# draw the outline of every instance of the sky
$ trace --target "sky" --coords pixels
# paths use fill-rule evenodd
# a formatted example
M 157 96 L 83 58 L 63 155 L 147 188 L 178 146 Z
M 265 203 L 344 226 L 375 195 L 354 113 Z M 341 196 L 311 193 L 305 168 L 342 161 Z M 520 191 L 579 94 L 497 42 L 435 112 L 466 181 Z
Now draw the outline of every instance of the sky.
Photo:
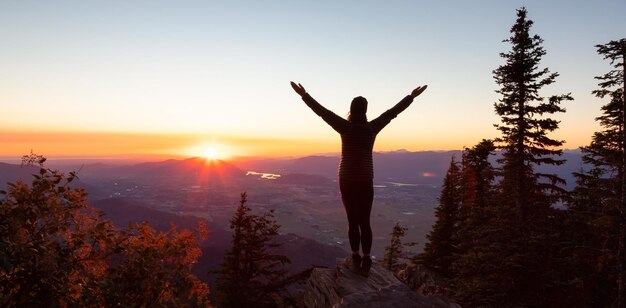
M 560 74 L 555 83 L 541 90 L 544 96 L 571 92 L 575 100 L 564 105 L 568 113 L 553 116 L 561 121 L 560 129 L 550 136 L 566 141 L 565 148 L 576 148 L 589 143 L 592 133 L 600 128 L 594 121 L 605 102 L 590 95 L 598 82 L 592 78 L 610 70 L 609 63 L 597 54 L 594 45 L 626 37 L 626 1 L 274 1 L 0 1 L 0 157 L 17 157 L 32 151 L 48 157 L 115 157 L 169 155 L 198 156 L 212 148 L 225 156 L 293 156 L 339 152 L 340 137 L 305 105 L 289 86 L 291 80 L 301 83 L 322 105 L 344 117 L 354 96 L 368 98 L 370 120 L 391 107 L 418 85 L 428 84 L 428 89 L 378 136 L 375 150 L 450 150 L 473 146 L 482 139 L 498 137 L 493 104 L 500 98 L 491 72 L 504 62 L 498 53 L 510 51 L 510 44 L 501 41 L 509 37 L 518 7 L 525 6 L 534 25 L 530 32 L 542 36 L 547 54 L 540 65 Z

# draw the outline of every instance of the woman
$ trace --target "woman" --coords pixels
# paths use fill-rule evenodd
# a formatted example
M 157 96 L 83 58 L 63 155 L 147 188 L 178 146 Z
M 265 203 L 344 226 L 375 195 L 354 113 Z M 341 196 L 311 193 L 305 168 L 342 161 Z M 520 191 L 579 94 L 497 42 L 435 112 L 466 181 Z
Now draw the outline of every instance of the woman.
M 310 108 L 336 131 L 340 134 L 342 142 L 341 160 L 339 167 L 339 185 L 342 199 L 348 220 L 348 232 L 352 255 L 346 259 L 347 266 L 353 271 L 367 276 L 372 262 L 370 256 L 372 241 L 372 232 L 370 224 L 370 215 L 373 199 L 373 166 L 372 151 L 376 136 L 387 124 L 412 103 L 414 98 L 421 94 L 428 86 L 419 86 L 392 108 L 388 110 L 374 120 L 368 122 L 366 117 L 367 105 L 367 100 L 360 96 L 353 99 L 347 121 L 321 105 L 308 94 L 302 85 L 291 82 L 291 86 L 294 90 Z M 359 253 L 359 246 L 362 246 L 363 258 Z

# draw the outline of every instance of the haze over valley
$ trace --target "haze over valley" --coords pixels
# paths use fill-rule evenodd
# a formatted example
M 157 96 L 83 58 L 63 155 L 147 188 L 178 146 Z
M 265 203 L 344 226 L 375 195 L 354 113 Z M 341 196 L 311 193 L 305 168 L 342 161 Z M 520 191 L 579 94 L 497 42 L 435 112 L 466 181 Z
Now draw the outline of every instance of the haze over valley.
M 314 240 L 334 251 L 349 251 L 346 220 L 336 181 L 338 156 L 308 156 L 290 159 L 256 158 L 240 158 L 227 161 L 193 158 L 128 164 L 94 163 L 79 164 L 73 162 L 49 160 L 48 164 L 65 171 L 78 170 L 79 184 L 88 191 L 90 204 L 103 210 L 116 225 L 124 227 L 127 223 L 146 220 L 159 229 L 166 230 L 171 223 L 188 228 L 192 228 L 198 217 L 208 220 L 212 234 L 206 244 L 224 250 L 230 240 L 228 225 L 242 192 L 247 192 L 250 207 L 259 212 L 272 209 L 281 228 L 280 232 Z M 371 218 L 374 231 L 373 256 L 381 257 L 388 242 L 393 225 L 398 222 L 409 229 L 404 241 L 417 243 L 410 252 L 415 253 L 422 251 L 426 236 L 435 220 L 434 211 L 437 204 L 443 178 L 453 155 L 459 160 L 460 151 L 422 152 L 395 151 L 375 153 L 375 198 Z M 12 164 L 0 163 L 1 188 L 7 181 L 24 180 L 28 183 L 36 169 Z M 572 172 L 580 170 L 580 154 L 576 151 L 567 151 L 564 155 L 568 160 L 564 168 L 559 168 L 560 175 L 569 180 Z

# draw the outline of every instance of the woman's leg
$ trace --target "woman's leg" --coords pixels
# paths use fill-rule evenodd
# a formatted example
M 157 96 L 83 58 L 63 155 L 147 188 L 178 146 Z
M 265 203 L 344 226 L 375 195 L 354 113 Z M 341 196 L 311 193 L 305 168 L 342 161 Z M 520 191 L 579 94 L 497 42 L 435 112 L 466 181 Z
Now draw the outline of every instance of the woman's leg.
M 372 232 L 370 224 L 370 217 L 373 199 L 373 183 L 370 181 L 354 181 L 340 180 L 340 188 L 342 200 L 345 208 L 348 220 L 348 235 L 352 251 L 358 253 L 360 244 L 362 246 L 364 254 L 369 255 L 371 250 L 372 242 Z
M 373 199 L 373 183 L 369 182 L 361 185 L 359 197 L 358 222 L 360 230 L 362 249 L 364 255 L 369 255 L 371 251 L 372 244 L 373 238 L 372 231 L 370 223 L 370 216 L 372 207 Z
M 359 250 L 361 235 L 359 229 L 358 200 L 358 190 L 355 186 L 353 182 L 348 181 L 344 180 L 340 180 L 340 189 L 342 201 L 347 215 L 348 223 L 348 237 L 352 252 L 358 254 Z

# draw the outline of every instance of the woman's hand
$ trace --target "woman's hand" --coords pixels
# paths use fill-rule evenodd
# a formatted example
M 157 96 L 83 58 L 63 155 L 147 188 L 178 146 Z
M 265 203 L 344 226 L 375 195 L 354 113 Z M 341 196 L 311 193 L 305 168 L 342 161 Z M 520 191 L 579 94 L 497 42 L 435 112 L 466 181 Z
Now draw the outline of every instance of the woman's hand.
M 411 92 L 410 96 L 414 98 L 420 95 L 427 87 L 427 85 L 423 85 L 425 86 L 420 86 L 416 88 Z M 292 85 L 293 87 L 293 84 Z
M 306 92 L 306 91 L 302 85 L 298 83 L 299 84 L 297 84 L 292 81 L 291 80 L 291 85 L 295 92 L 301 96 L 305 94 Z

